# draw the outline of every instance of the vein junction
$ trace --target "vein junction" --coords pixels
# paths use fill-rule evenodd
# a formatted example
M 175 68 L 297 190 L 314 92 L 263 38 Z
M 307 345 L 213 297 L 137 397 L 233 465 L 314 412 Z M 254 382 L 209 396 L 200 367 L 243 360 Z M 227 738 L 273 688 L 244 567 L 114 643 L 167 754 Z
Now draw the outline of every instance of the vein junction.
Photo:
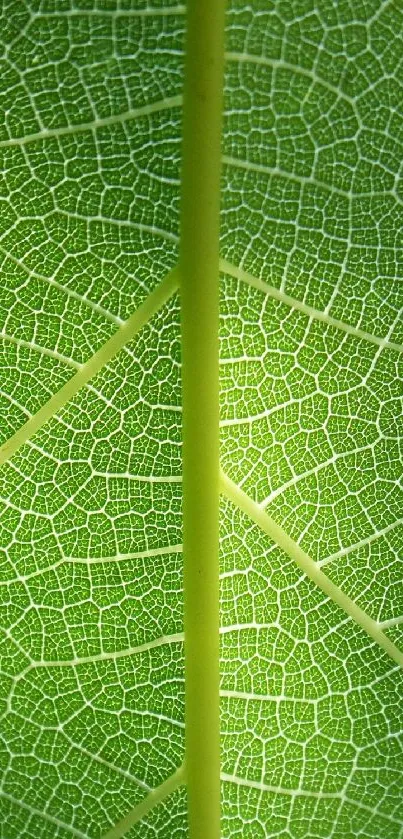
M 141 306 L 123 323 L 106 343 L 86 362 L 80 366 L 76 374 L 57 392 L 0 448 L 0 466 L 6 462 L 49 420 L 55 415 L 139 332 L 164 305 L 178 288 L 178 270 L 176 266 L 149 295 Z M 358 606 L 320 570 L 321 564 L 325 565 L 329 560 L 317 563 L 267 515 L 264 509 L 250 498 L 222 472 L 221 474 L 222 490 L 233 503 L 249 515 L 255 523 L 281 547 L 320 588 L 367 632 L 399 665 L 403 666 L 403 654 L 384 633 L 382 629 L 401 621 L 396 621 L 379 624 Z M 352 335 L 376 345 L 381 349 L 386 348 L 403 351 L 403 347 L 388 340 L 368 333 L 360 329 L 336 320 L 327 314 L 316 310 L 297 300 L 228 262 L 220 259 L 220 270 L 254 287 L 291 307 L 297 309 L 313 319 L 319 320 Z
M 85 385 L 115 356 L 164 305 L 177 289 L 178 284 L 177 269 L 173 269 L 147 298 L 141 306 L 123 323 L 106 343 L 84 364 L 80 368 L 76 374 L 39 409 L 0 449 L 0 466 L 12 457 L 22 445 L 30 439 L 40 428 L 66 405 L 78 392 Z
M 185 768 L 183 764 L 165 781 L 159 786 L 153 790 L 135 807 L 120 821 L 106 833 L 102 837 L 102 839 L 119 839 L 125 834 L 136 824 L 147 815 L 149 811 L 162 801 L 179 787 L 185 783 Z
M 164 278 L 160 285 L 150 293 L 142 305 L 123 323 L 106 343 L 83 365 L 78 365 L 78 372 L 55 394 L 10 438 L 0 448 L 0 466 L 11 458 L 22 445 L 26 442 L 65 405 L 138 333 L 164 305 L 178 288 L 178 270 L 176 266 Z M 385 338 L 373 335 L 359 328 L 338 320 L 297 300 L 229 262 L 221 258 L 219 270 L 256 288 L 271 297 L 305 314 L 313 320 L 318 320 L 381 348 L 388 348 L 403 353 L 403 346 Z M 50 354 L 46 349 L 39 348 L 44 352 Z M 12 340 L 8 335 L 7 340 Z
M 48 421 L 55 415 L 138 333 L 165 304 L 178 289 L 178 272 L 174 268 L 127 321 L 120 325 L 110 339 L 83 365 L 79 365 L 76 374 L 56 393 L 0 448 L 0 465 L 4 463 Z M 321 568 L 338 555 L 316 562 L 252 499 L 225 474 L 221 472 L 221 489 L 230 501 L 249 516 L 268 537 L 273 540 L 330 599 L 344 610 L 398 665 L 403 666 L 403 654 L 383 631 L 401 622 L 399 618 L 379 624 L 374 620 L 325 575 Z M 329 314 L 317 311 L 224 260 L 220 260 L 221 271 L 252 286 L 292 308 L 296 308 L 310 318 L 315 319 L 376 345 L 381 350 L 385 348 L 403 350 L 399 345 L 332 318 Z M 101 839 L 119 839 L 169 795 L 186 782 L 184 765 L 160 785 L 147 793 L 144 799 L 105 834 Z M 34 666 L 68 666 L 129 656 L 167 643 L 180 642 L 184 639 L 181 634 L 176 636 L 162 637 L 150 643 L 111 654 L 104 654 L 68 661 L 32 662 L 28 669 Z M 69 557 L 62 558 L 77 563 L 115 561 L 123 558 L 118 556 L 91 560 Z M 237 782 L 228 776 L 222 776 L 222 780 Z M 182 549 L 180 545 L 174 545 L 169 551 Z M 396 524 L 384 528 L 387 533 Z M 74 835 L 81 836 L 80 831 L 71 831 Z M 237 780 L 245 785 L 250 782 Z
M 294 560 L 304 573 L 335 603 L 339 606 L 364 629 L 369 636 L 379 644 L 396 663 L 403 667 L 403 654 L 384 633 L 380 625 L 375 621 L 338 587 L 330 580 L 306 552 L 252 499 L 226 475 L 221 471 L 220 479 L 222 491 L 227 497 L 231 501 L 252 519 L 288 556 Z

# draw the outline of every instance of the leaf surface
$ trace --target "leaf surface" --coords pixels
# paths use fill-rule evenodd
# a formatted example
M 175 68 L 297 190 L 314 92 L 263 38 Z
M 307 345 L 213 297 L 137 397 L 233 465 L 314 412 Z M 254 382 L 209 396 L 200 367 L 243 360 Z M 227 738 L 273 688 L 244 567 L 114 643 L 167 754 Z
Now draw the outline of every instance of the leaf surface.
M 5 839 L 96 839 L 133 809 L 132 839 L 186 837 L 186 795 L 181 779 L 166 798 L 164 785 L 182 765 L 184 748 L 181 517 L 181 411 L 179 305 L 171 272 L 177 261 L 184 8 L 175 4 L 81 0 L 6 0 L 2 10 L 0 165 L 1 461 L 1 815 L 0 834 Z M 400 178 L 402 127 L 402 12 L 394 3 L 247 3 L 231 0 L 228 11 L 221 250 L 222 533 L 222 723 L 223 839 L 402 838 L 402 537 L 402 191 Z M 336 600 L 311 578 L 318 569 L 341 595 Z M 289 538 L 286 552 L 274 541 L 269 519 Z M 311 575 L 295 564 L 299 548 L 309 559 Z M 351 602 L 365 615 L 359 626 Z M 238 502 L 245 496 L 252 516 Z

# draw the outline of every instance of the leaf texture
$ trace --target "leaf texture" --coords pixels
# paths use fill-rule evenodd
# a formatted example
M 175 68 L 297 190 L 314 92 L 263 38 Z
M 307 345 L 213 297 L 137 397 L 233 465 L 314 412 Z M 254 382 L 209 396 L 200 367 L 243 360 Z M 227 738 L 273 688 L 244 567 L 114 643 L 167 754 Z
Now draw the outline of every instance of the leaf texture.
M 182 764 L 184 751 L 181 514 L 181 410 L 179 304 L 173 281 L 131 332 L 125 324 L 162 287 L 177 261 L 184 11 L 182 5 L 133 0 L 5 0 L 1 17 L 0 158 L 0 384 L 1 728 L 1 839 L 98 839 L 133 810 L 129 839 L 181 839 L 187 835 L 186 789 L 181 785 L 165 797 L 157 792 Z M 402 655 L 403 597 L 402 534 L 402 202 L 401 167 L 403 128 L 402 10 L 395 3 L 294 0 L 290 3 L 231 0 L 228 10 L 221 232 L 221 456 L 223 472 L 259 512 L 264 511 Z M 222 710 L 223 839 L 402 839 L 402 670 L 379 644 L 297 566 L 292 546 L 287 553 L 223 490 L 221 517 Z M 81 370 L 92 372 L 72 393 L 63 389 Z M 118 355 L 104 349 L 117 332 L 123 337 Z M 142 804 L 155 789 L 155 801 L 144 815 Z

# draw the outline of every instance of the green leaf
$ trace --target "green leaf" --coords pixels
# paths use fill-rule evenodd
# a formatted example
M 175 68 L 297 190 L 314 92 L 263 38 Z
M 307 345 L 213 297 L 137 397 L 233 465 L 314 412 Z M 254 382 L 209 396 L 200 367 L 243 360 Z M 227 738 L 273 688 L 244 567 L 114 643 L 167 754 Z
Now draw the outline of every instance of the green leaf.
M 4 0 L 1 12 L 0 150 L 1 382 L 0 463 L 1 839 L 97 839 L 127 815 L 129 839 L 180 839 L 188 835 L 184 751 L 180 333 L 176 270 L 178 256 L 184 9 L 179 4 L 134 0 Z M 228 7 L 221 221 L 221 593 L 222 839 L 403 839 L 403 730 L 402 409 L 403 281 L 401 158 L 403 136 L 402 11 L 398 3 L 293 0 L 289 3 L 231 0 Z

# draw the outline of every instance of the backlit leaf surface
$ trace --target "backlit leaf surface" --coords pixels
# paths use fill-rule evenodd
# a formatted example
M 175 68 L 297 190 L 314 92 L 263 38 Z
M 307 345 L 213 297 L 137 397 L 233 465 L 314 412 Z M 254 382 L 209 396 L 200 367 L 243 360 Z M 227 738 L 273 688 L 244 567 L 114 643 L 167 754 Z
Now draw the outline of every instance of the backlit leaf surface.
M 293 0 L 289 3 L 231 0 L 228 10 L 221 251 L 221 309 L 222 467 L 228 479 L 222 502 L 222 721 L 223 839 L 401 839 L 403 832 L 402 650 L 403 645 L 402 478 L 403 192 L 401 174 L 403 130 L 402 11 L 398 3 Z M 181 517 L 181 417 L 179 299 L 172 288 L 113 358 L 106 342 L 161 284 L 177 262 L 184 8 L 176 4 L 120 0 L 4 0 L 1 19 L 0 168 L 1 445 L 14 440 L 12 456 L 2 449 L 0 543 L 1 573 L 1 839 L 96 839 L 172 775 L 182 765 L 184 748 Z M 372 636 L 319 588 L 242 508 L 238 489 L 248 496 L 257 515 L 263 507 L 322 572 L 367 615 Z M 129 839 L 181 839 L 187 835 L 185 790 L 181 785 L 134 824 Z M 61 388 L 81 370 L 90 370 L 96 352 L 101 359 L 98 373 L 67 397 Z M 47 420 L 33 435 L 29 420 L 41 411 Z M 385 636 L 394 644 L 394 659 L 379 644 Z

